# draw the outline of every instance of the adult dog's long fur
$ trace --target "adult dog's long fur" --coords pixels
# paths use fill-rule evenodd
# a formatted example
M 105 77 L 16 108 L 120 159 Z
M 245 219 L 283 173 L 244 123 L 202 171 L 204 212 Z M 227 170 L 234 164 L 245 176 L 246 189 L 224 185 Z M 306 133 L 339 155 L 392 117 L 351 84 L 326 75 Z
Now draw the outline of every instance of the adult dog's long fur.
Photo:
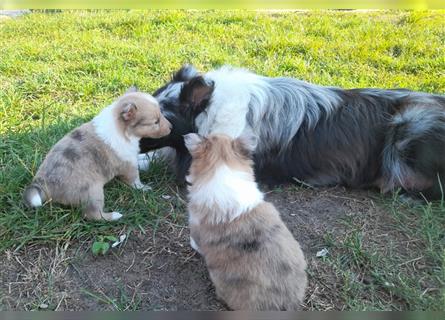
M 223 133 L 235 138 L 247 132 L 257 138 L 255 157 L 256 174 L 261 180 L 274 183 L 288 181 L 296 178 L 313 185 L 332 185 L 339 184 L 354 187 L 364 187 L 375 186 L 386 192 L 400 187 L 411 193 L 422 191 L 426 197 L 439 198 L 441 191 L 440 178 L 445 176 L 445 97 L 406 90 L 358 89 L 346 90 L 334 87 L 325 87 L 290 78 L 271 78 L 257 75 L 246 70 L 229 67 L 223 67 L 201 75 L 191 66 L 185 66 L 176 73 L 170 82 L 155 93 L 167 117 L 173 124 L 172 134 L 161 144 L 153 145 L 150 140 L 142 140 L 141 145 L 142 152 L 164 146 L 176 148 L 178 173 L 183 178 L 190 163 L 181 135 L 193 131 L 206 135 L 213 133 Z

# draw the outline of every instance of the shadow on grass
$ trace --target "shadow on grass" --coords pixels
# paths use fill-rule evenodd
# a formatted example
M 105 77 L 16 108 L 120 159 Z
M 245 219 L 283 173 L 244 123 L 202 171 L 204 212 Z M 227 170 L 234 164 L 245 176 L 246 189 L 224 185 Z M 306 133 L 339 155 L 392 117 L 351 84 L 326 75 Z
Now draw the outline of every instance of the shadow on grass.
M 114 222 L 91 222 L 83 219 L 79 208 L 64 207 L 57 204 L 47 203 L 42 207 L 34 210 L 26 208 L 22 200 L 22 194 L 25 187 L 29 184 L 46 154 L 53 145 L 72 129 L 89 120 L 84 118 L 74 118 L 67 122 L 61 122 L 42 128 L 32 129 L 25 133 L 8 133 L 0 136 L 0 250 L 11 249 L 17 250 L 26 245 L 70 241 L 78 241 L 93 238 L 98 235 L 120 234 L 124 229 L 127 236 L 134 228 L 142 231 L 147 227 L 156 228 L 160 220 L 168 216 L 176 220 L 176 209 L 183 211 L 182 203 L 174 196 L 168 201 L 161 196 L 176 192 L 173 188 L 173 178 L 164 164 L 155 162 L 148 172 L 141 173 L 141 180 L 151 185 L 154 190 L 147 192 L 132 189 L 117 179 L 112 180 L 105 188 L 105 209 L 120 211 L 124 216 L 121 220 Z

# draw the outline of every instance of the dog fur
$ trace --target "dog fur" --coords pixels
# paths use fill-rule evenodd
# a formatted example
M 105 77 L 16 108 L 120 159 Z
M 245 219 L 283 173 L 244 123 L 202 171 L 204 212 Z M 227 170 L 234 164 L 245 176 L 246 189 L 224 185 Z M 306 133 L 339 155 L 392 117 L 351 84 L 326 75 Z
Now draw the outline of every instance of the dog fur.
M 38 170 L 32 183 L 24 192 L 24 199 L 26 204 L 31 207 L 37 207 L 49 200 L 66 205 L 82 205 L 84 209 L 84 214 L 87 219 L 103 220 L 118 220 L 122 215 L 117 212 L 103 212 L 104 196 L 103 189 L 104 185 L 116 176 L 121 177 L 124 182 L 138 189 L 146 190 L 150 188 L 140 182 L 137 164 L 137 157 L 139 153 L 139 141 L 142 137 L 161 138 L 169 134 L 171 125 L 162 114 L 156 100 L 148 94 L 137 92 L 132 89 L 103 110 L 91 121 L 75 129 L 59 141 L 49 152 Z
M 249 157 L 252 141 L 246 141 L 244 137 L 234 140 L 224 135 L 211 135 L 207 138 L 202 138 L 196 134 L 187 134 L 185 138 L 185 143 L 193 158 L 188 179 L 189 184 L 189 223 L 191 235 L 191 246 L 204 256 L 211 279 L 215 286 L 217 295 L 233 310 L 298 310 L 302 301 L 307 283 L 307 277 L 305 272 L 306 264 L 302 250 L 282 221 L 278 212 L 272 204 L 263 200 L 263 194 L 259 191 L 254 178 L 253 163 Z
M 184 150 L 181 137 L 186 131 L 198 133 L 205 136 L 212 133 L 223 133 L 235 138 L 247 132 L 253 134 L 258 142 L 254 153 L 255 171 L 259 180 L 271 184 L 293 181 L 294 178 L 315 186 L 342 185 L 353 187 L 377 187 L 384 193 L 400 188 L 413 195 L 421 194 L 430 199 L 440 198 L 442 189 L 441 182 L 445 176 L 445 96 L 399 89 L 392 90 L 374 89 L 346 89 L 320 86 L 291 78 L 271 78 L 258 75 L 245 70 L 226 66 L 200 75 L 195 68 L 189 65 L 179 70 L 168 84 L 157 90 L 154 94 L 166 115 L 173 123 L 173 133 L 165 138 L 166 143 L 154 146 L 144 139 L 140 140 L 142 152 L 166 146 L 175 148 L 177 173 L 180 179 L 185 176 L 190 164 L 190 158 Z

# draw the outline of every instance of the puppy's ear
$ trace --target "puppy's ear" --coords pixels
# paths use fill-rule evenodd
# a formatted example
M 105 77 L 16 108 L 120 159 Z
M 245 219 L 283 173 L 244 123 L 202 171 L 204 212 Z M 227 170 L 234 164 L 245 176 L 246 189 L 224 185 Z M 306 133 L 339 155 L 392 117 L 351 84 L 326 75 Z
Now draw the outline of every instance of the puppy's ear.
M 233 145 L 234 149 L 242 155 L 250 158 L 253 154 L 257 146 L 257 138 L 253 133 L 249 132 L 244 132 L 243 134 L 233 141 Z
M 138 92 L 139 90 L 137 86 L 136 85 L 132 85 L 132 86 L 128 88 L 124 94 L 132 93 L 134 92 Z
M 190 133 L 183 136 L 185 145 L 189 152 L 192 153 L 196 150 L 201 143 L 202 143 L 203 139 L 199 134 L 194 133 Z
M 120 114 L 122 119 L 125 121 L 129 121 L 134 119 L 136 115 L 136 112 L 137 108 L 135 104 L 131 102 L 128 102 L 123 105 L 122 110 Z
M 211 98 L 215 86 L 213 81 L 204 79 L 201 75 L 193 78 L 189 81 L 184 84 L 179 97 L 180 102 L 184 109 L 181 111 L 189 114 L 195 116 L 202 112 L 206 108 L 208 103 Z
M 182 68 L 177 71 L 172 77 L 172 81 L 175 82 L 184 82 L 189 80 L 198 75 L 198 71 L 197 70 L 193 65 L 189 64 L 186 64 L 182 66 Z

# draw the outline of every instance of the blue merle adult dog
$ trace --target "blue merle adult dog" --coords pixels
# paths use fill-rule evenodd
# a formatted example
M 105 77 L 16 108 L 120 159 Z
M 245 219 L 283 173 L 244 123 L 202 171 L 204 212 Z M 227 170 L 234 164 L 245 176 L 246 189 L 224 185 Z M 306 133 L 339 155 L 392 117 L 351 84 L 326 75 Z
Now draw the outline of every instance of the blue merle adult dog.
M 290 78 L 271 78 L 255 74 L 246 70 L 227 66 L 201 74 L 192 66 L 186 65 L 174 74 L 171 81 L 154 93 L 160 104 L 166 117 L 173 125 L 172 134 L 161 140 L 141 139 L 141 153 L 166 146 L 174 148 L 178 179 L 184 179 L 190 164 L 190 156 L 184 145 L 182 135 L 195 131 L 204 136 L 213 133 L 223 133 L 235 138 L 246 133 L 255 137 L 257 143 L 254 154 L 255 171 L 258 178 L 267 183 L 280 183 L 297 179 L 315 186 L 342 185 L 350 187 L 376 187 L 385 192 L 401 189 L 412 195 L 422 194 L 429 199 L 440 198 L 445 174 L 445 96 L 424 93 L 401 89 L 390 90 L 376 89 L 345 89 L 321 86 Z

